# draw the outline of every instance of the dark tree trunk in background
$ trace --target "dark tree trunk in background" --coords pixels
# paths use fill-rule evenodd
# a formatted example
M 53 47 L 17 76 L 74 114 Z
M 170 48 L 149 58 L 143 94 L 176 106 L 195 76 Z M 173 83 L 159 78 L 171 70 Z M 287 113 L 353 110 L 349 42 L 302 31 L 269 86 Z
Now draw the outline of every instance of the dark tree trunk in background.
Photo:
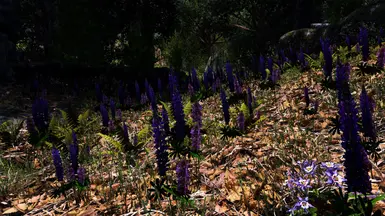
M 15 37 L 15 30 L 13 8 L 13 4 L 12 0 L 2 0 L 0 3 L 0 81 L 7 81 L 11 76 L 11 70 L 9 62 L 9 56 L 10 50 L 14 49 L 14 44 L 10 40 Z

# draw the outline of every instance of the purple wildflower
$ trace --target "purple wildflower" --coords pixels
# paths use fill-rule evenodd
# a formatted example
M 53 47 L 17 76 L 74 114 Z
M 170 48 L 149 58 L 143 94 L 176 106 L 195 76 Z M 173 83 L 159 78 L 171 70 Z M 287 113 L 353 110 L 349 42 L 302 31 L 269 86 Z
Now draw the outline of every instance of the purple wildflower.
M 363 87 L 362 90 L 360 97 L 360 104 L 362 115 L 362 126 L 363 132 L 365 137 L 367 137 L 371 138 L 372 142 L 376 140 L 376 132 L 373 120 L 371 109 L 371 103 L 367 93 L 365 87 Z
M 209 72 L 204 72 L 203 77 L 203 83 L 206 90 L 210 89 L 209 88 L 208 73 Z
M 201 141 L 201 135 L 200 128 L 198 124 L 195 124 L 191 129 L 191 133 L 190 131 L 191 137 L 192 149 L 194 150 L 198 150 L 200 149 Z
M 170 131 L 169 124 L 169 119 L 167 111 L 164 106 L 162 109 L 162 119 L 163 125 L 165 132 L 169 132 Z
M 149 84 L 147 78 L 146 78 L 144 82 L 145 90 L 145 92 L 148 94 L 146 95 L 150 95 L 149 92 Z
M 299 163 L 301 168 L 306 175 L 314 175 L 316 170 L 317 166 L 315 162 L 316 161 L 310 160 L 306 160 L 301 163 Z
M 299 178 L 295 183 L 299 189 L 300 188 L 302 191 L 306 191 L 309 188 L 311 188 L 310 181 L 310 179 L 306 179 L 299 177 Z
M 327 179 L 326 184 L 333 185 L 338 187 L 342 187 L 343 184 L 346 180 L 340 175 L 339 175 L 337 170 L 335 169 L 329 169 L 325 172 Z
M 228 125 L 230 121 L 229 105 L 227 100 L 225 91 L 222 88 L 220 96 L 221 98 L 222 104 L 222 108 L 224 116 L 224 118 L 226 125 Z
M 200 85 L 196 70 L 194 69 L 196 68 L 192 68 L 192 83 L 195 91 L 199 91 L 200 87 Z
M 64 173 L 63 169 L 62 162 L 60 154 L 60 151 L 54 147 L 52 150 L 52 155 L 53 161 L 55 168 L 56 172 L 56 176 L 58 180 L 59 181 L 63 181 Z
M 128 129 L 127 124 L 126 126 L 125 122 L 123 122 L 123 140 L 127 142 L 128 142 L 129 138 Z
M 166 176 L 168 158 L 167 147 L 165 141 L 164 127 L 163 129 L 164 122 L 161 122 L 160 117 L 154 116 L 152 122 L 153 134 L 156 152 L 158 169 L 158 174 L 161 176 Z
M 298 198 L 299 200 L 290 211 L 298 210 L 302 209 L 303 210 L 307 213 L 309 208 L 311 208 L 315 207 L 308 202 L 308 197 L 303 198 L 299 197 Z
M 108 123 L 108 129 L 111 133 L 112 132 L 115 130 L 115 125 L 113 120 L 110 120 Z
M 345 158 L 344 164 L 348 188 L 348 192 L 356 192 L 367 193 L 371 191 L 371 184 L 369 178 L 368 172 L 370 171 L 371 167 L 366 151 L 361 144 L 361 140 L 358 131 L 358 113 L 354 99 L 350 93 L 348 88 L 344 93 L 339 103 L 339 110 L 341 129 L 343 133 L 342 136 L 342 146 L 345 150 L 344 158 Z
M 148 91 L 149 97 L 151 104 L 151 108 L 154 115 L 158 114 L 157 113 L 157 106 L 155 93 L 151 85 L 148 86 Z
M 199 103 L 198 101 L 196 102 L 192 105 L 192 112 L 191 114 L 193 121 L 194 124 L 198 124 L 200 129 L 202 125 L 202 107 Z
M 77 141 L 76 134 L 73 132 L 72 131 L 73 142 L 69 147 L 70 156 L 71 166 L 74 171 L 74 173 L 77 173 L 78 165 L 78 161 L 79 147 Z
M 244 112 L 240 112 L 237 118 L 238 123 L 238 127 L 241 132 L 244 132 L 245 128 L 245 117 L 243 113 Z
M 177 192 L 181 195 L 188 195 L 189 193 L 188 187 L 189 185 L 190 177 L 188 169 L 189 164 L 188 163 L 185 159 L 183 159 L 179 161 L 176 167 L 177 183 Z
M 109 117 L 108 112 L 106 108 L 102 103 L 100 106 L 100 110 L 102 118 L 102 122 L 104 127 L 108 127 Z
M 109 101 L 107 96 L 103 94 L 102 101 L 104 104 L 108 105 L 108 103 Z

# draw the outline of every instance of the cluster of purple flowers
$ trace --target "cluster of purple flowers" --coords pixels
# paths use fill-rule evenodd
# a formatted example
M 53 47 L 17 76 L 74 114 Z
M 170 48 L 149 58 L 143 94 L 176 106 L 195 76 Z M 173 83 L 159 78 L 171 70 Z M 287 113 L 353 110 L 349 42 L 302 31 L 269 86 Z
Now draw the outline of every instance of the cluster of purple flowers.
M 182 98 L 177 88 L 175 87 L 173 88 L 172 99 L 172 109 L 174 118 L 176 122 L 175 127 L 176 134 L 176 138 L 181 141 L 182 140 L 184 139 L 185 135 L 185 119 L 183 107 Z
M 164 124 L 161 119 L 160 117 L 154 115 L 153 118 L 152 123 L 153 135 L 155 146 L 157 159 L 158 171 L 159 176 L 163 176 L 162 177 L 166 175 L 168 159 L 167 144 L 166 146 L 165 135 Z
M 240 112 L 238 115 L 237 119 L 238 125 L 239 130 L 242 132 L 246 131 L 245 130 L 245 117 L 243 112 Z
M 298 55 L 298 60 L 302 69 L 303 69 L 307 68 L 309 64 L 307 60 L 306 61 L 304 53 L 301 47 L 299 54 Z
M 331 187 L 342 187 L 345 180 L 340 174 L 341 170 L 341 165 L 331 162 L 324 162 L 319 165 L 316 164 L 316 161 L 312 160 L 306 160 L 304 161 L 298 161 L 297 163 L 299 167 L 299 172 L 296 171 L 296 169 L 289 170 L 287 173 L 288 178 L 285 183 L 285 184 L 292 193 L 294 199 L 297 200 L 292 208 L 288 209 L 292 214 L 296 211 L 301 209 L 306 212 L 313 207 L 309 202 L 308 199 L 309 190 L 318 187 L 326 186 Z
M 107 128 L 109 124 L 109 117 L 108 112 L 105 106 L 103 105 L 105 104 L 101 104 L 100 107 L 100 114 L 101 112 L 103 126 Z

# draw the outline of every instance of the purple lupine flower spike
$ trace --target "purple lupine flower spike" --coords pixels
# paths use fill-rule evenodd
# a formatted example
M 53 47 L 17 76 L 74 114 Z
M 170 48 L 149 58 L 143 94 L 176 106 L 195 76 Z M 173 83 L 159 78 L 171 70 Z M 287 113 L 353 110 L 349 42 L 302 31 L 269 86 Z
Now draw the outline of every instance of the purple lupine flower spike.
M 176 167 L 177 183 L 177 192 L 181 195 L 187 195 L 189 194 L 188 185 L 189 187 L 190 177 L 188 169 L 189 164 L 188 163 L 185 159 L 183 159 L 179 161 Z
M 102 102 L 106 105 L 108 105 L 109 101 L 107 96 L 103 94 L 103 95 L 102 99 L 103 97 Z
M 169 132 L 170 131 L 169 124 L 169 119 L 167 111 L 164 106 L 162 109 L 162 121 L 164 125 L 163 127 L 164 127 L 165 132 Z
M 69 146 L 71 166 L 74 171 L 74 173 L 77 173 L 78 165 L 78 161 L 79 147 L 77 141 L 76 134 L 73 132 L 72 131 L 73 143 Z
M 222 108 L 224 116 L 224 118 L 226 125 L 228 125 L 230 121 L 229 104 L 228 104 L 225 91 L 222 88 L 220 96 L 221 98 L 222 104 Z
M 36 127 L 39 131 L 44 131 L 48 129 L 49 122 L 48 105 L 47 101 L 46 100 L 42 98 L 37 98 L 32 106 L 32 115 L 34 123 Z
M 200 87 L 200 85 L 196 70 L 194 69 L 196 68 L 192 68 L 192 82 L 194 89 L 194 91 L 199 91 Z
M 241 87 L 237 77 L 235 77 L 234 81 L 234 85 L 236 93 L 238 94 L 242 94 L 242 87 Z
M 64 172 L 62 164 L 61 156 L 60 155 L 60 151 L 54 147 L 52 150 L 52 155 L 53 161 L 55 168 L 56 172 L 56 176 L 58 180 L 59 181 L 63 181 L 64 177 Z
M 100 106 L 100 110 L 102 118 L 102 122 L 104 127 L 108 127 L 109 117 L 108 112 L 106 108 L 102 103 Z
M 188 93 L 191 98 L 195 93 L 193 86 L 192 86 L 190 82 L 188 85 Z
M 147 93 L 142 93 L 140 103 L 143 105 L 147 103 L 148 101 Z
M 166 176 L 168 158 L 167 147 L 166 143 L 165 142 L 164 130 L 163 125 L 164 125 L 161 121 L 159 117 L 155 116 L 154 116 L 152 121 L 153 135 L 154 140 L 155 144 L 157 161 L 158 169 L 158 174 L 161 176 Z

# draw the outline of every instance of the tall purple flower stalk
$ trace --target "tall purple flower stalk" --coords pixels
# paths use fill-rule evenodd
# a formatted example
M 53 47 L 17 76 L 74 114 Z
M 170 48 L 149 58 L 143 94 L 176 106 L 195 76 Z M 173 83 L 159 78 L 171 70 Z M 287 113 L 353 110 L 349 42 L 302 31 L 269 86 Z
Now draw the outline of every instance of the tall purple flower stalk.
M 241 94 L 242 92 L 242 88 L 238 80 L 240 80 L 236 77 L 235 76 L 234 83 L 235 91 L 237 94 Z
M 200 83 L 198 78 L 197 73 L 195 68 L 192 68 L 192 83 L 195 91 L 199 91 L 200 87 Z
M 238 127 L 241 132 L 244 132 L 245 130 L 245 117 L 243 112 L 240 112 L 237 118 L 238 123 Z
M 35 125 L 39 131 L 44 131 L 48 129 L 49 121 L 49 116 L 48 111 L 49 107 L 48 106 L 48 102 L 43 98 L 37 98 L 32 106 L 32 114 L 33 120 Z
M 169 132 L 170 131 L 169 124 L 169 119 L 167 111 L 164 106 L 162 109 L 162 121 L 164 125 L 163 127 L 164 127 L 165 132 Z
M 183 107 L 182 98 L 177 88 L 174 88 L 172 96 L 172 109 L 174 118 L 176 121 L 175 128 L 176 132 L 176 136 L 178 140 L 183 140 L 185 136 L 185 125 L 184 112 Z
M 265 64 L 264 57 L 261 55 L 259 59 L 259 72 L 261 73 L 262 79 L 263 80 L 265 80 L 267 75 L 266 76 Z
M 229 86 L 230 91 L 233 92 L 234 92 L 235 88 L 234 90 L 234 78 L 232 66 L 229 61 L 227 61 L 226 66 L 226 70 L 227 78 Z
M 377 60 L 376 64 L 377 66 L 378 67 L 382 69 L 384 68 L 385 60 L 385 47 L 381 47 L 377 54 Z
M 345 91 L 349 91 L 349 82 L 350 70 L 350 66 L 348 63 L 344 65 L 338 65 L 336 69 L 336 80 L 337 94 L 337 98 L 342 101 L 342 97 Z
M 157 109 L 156 96 L 154 91 L 151 85 L 149 85 L 148 88 L 148 92 L 151 105 L 152 110 L 154 115 L 158 114 L 157 113 Z
M 187 161 L 188 160 L 183 159 L 179 161 L 176 167 L 177 183 L 177 192 L 181 195 L 187 195 L 189 194 L 188 185 L 189 187 L 190 177 L 189 171 L 188 169 L 189 165 Z
M 142 93 L 140 103 L 143 105 L 147 103 L 148 101 L 147 93 Z
M 78 172 L 77 170 L 78 178 L 78 182 L 83 185 L 84 185 L 86 177 L 86 171 L 84 167 L 79 167 Z
M 71 145 L 70 143 L 69 149 L 70 155 L 71 167 L 76 175 L 77 172 L 78 166 L 78 160 L 79 148 L 76 135 L 75 132 L 72 132 L 73 143 Z
M 361 92 L 360 99 L 360 106 L 362 114 L 362 126 L 365 138 L 366 137 L 372 138 L 371 139 L 372 141 L 376 141 L 376 133 L 375 126 L 373 120 L 371 109 L 372 109 L 372 105 L 368 95 L 366 91 L 365 87 L 363 87 Z
M 168 86 L 169 84 L 169 89 L 171 97 L 172 97 L 174 90 L 174 89 L 178 87 L 177 78 L 173 75 L 171 71 L 170 70 L 169 77 L 169 81 Z
M 52 150 L 52 155 L 53 161 L 55 168 L 56 172 L 56 176 L 58 180 L 59 181 L 63 181 L 64 177 L 64 172 L 62 164 L 62 160 L 60 155 L 60 151 L 54 147 Z
M 320 40 L 325 63 L 324 64 L 323 68 L 324 74 L 326 79 L 330 79 L 331 78 L 332 70 L 332 66 L 333 62 L 332 57 L 332 51 L 330 45 L 329 40 L 324 40 L 321 38 Z
M 204 72 L 203 77 L 203 83 L 206 90 L 210 89 L 209 88 L 208 72 Z
M 109 117 L 108 112 L 106 108 L 102 103 L 100 106 L 100 111 L 102 118 L 102 122 L 104 127 L 108 127 L 109 119 Z
M 221 98 L 222 104 L 222 108 L 224 116 L 224 118 L 226 125 L 228 125 L 230 121 L 229 105 L 227 100 L 225 91 L 222 88 L 220 96 Z
M 123 123 L 123 139 L 126 143 L 127 142 L 129 141 L 129 137 L 128 128 L 126 124 L 125 123 L 124 121 Z
M 367 29 L 363 27 L 361 27 L 359 32 L 360 42 L 362 46 L 362 60 L 364 61 L 368 61 L 369 57 L 369 48 L 368 33 Z
M 154 116 L 152 121 L 153 135 L 155 145 L 157 160 L 158 170 L 158 174 L 161 176 L 166 176 L 168 158 L 167 147 L 165 141 L 164 131 L 163 124 L 158 116 Z
M 349 192 L 354 192 L 369 193 L 372 189 L 368 172 L 371 170 L 371 165 L 368 159 L 368 156 L 366 151 L 361 144 L 361 140 L 358 131 L 358 113 L 354 99 L 351 94 L 348 88 L 345 89 L 341 98 L 338 105 L 339 109 L 340 121 L 342 133 L 342 146 L 345 150 L 344 158 L 345 158 L 344 164 L 345 168 L 346 178 Z
M 115 119 L 116 115 L 116 106 L 114 101 L 111 97 L 110 104 L 110 106 L 112 119 Z

